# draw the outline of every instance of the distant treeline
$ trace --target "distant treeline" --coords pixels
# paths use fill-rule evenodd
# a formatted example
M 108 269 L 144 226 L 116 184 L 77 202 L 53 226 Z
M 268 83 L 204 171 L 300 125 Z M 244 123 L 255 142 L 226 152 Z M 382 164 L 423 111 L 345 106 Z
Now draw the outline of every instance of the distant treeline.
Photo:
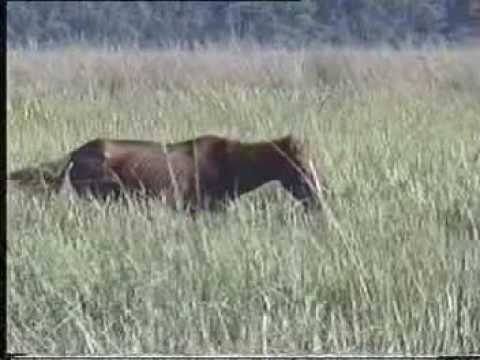
M 305 0 L 296 2 L 214 1 L 208 2 L 156 2 L 150 1 L 116 2 L 112 1 L 96 2 L 81 1 L 75 2 L 63 1 L 7 2 L 7 38 L 9 46 L 55 45 L 81 41 L 90 44 L 153 46 L 184 45 L 192 48 L 197 44 L 228 42 L 233 40 L 252 41 L 256 43 L 291 47 L 312 46 L 328 43 L 360 43 L 369 44 L 381 42 L 394 45 L 406 42 L 421 43 L 427 41 L 462 39 L 474 22 L 471 15 L 472 4 L 479 0 Z

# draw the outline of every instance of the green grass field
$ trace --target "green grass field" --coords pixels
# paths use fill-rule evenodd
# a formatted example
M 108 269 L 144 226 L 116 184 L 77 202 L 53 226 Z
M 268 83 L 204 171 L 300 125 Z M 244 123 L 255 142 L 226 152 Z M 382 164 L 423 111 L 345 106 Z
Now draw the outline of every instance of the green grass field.
M 303 216 L 290 196 L 273 183 L 243 197 L 224 212 L 201 215 L 196 221 L 156 204 L 151 209 L 73 201 L 60 197 L 48 199 L 12 188 L 8 192 L 8 351 L 60 354 L 123 353 L 398 352 L 422 353 L 469 352 L 480 349 L 480 160 L 475 158 L 480 149 L 480 49 L 365 50 L 328 48 L 320 51 L 291 52 L 256 48 L 211 48 L 190 53 L 175 49 L 162 51 L 107 50 L 74 47 L 43 52 L 9 50 L 7 55 L 8 171 L 52 159 L 95 137 L 147 139 L 172 143 L 208 132 L 253 141 L 292 133 L 309 144 L 313 158 L 322 160 L 334 195 L 325 212 Z

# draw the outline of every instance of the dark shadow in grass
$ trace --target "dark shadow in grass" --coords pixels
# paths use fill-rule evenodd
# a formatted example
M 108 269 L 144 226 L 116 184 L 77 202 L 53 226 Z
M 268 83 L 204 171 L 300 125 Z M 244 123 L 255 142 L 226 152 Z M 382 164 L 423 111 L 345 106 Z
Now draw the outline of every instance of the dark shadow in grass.
M 465 202 L 458 199 L 454 201 L 445 209 L 441 209 L 437 210 L 437 218 L 439 222 L 444 224 L 448 237 L 452 239 L 464 238 L 466 236 L 469 240 L 478 241 L 480 240 L 480 197 L 472 197 Z

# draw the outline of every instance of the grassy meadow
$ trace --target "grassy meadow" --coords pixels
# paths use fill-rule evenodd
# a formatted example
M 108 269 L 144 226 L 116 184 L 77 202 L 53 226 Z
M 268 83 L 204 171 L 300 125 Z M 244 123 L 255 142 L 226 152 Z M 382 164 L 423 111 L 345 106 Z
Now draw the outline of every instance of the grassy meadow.
M 309 144 L 313 158 L 321 160 L 334 195 L 324 213 L 302 214 L 288 194 L 272 183 L 241 198 L 224 212 L 202 215 L 196 221 L 157 204 L 148 209 L 134 204 L 128 207 L 37 195 L 8 187 L 8 351 L 60 354 L 143 353 L 259 353 L 265 352 L 364 353 L 418 353 L 471 352 L 480 348 L 480 160 L 476 156 L 480 150 L 480 49 L 334 49 L 293 51 L 238 47 L 198 49 L 193 52 L 179 50 L 114 50 L 73 47 L 50 51 L 10 50 L 7 55 L 8 171 L 52 159 L 95 137 L 151 139 L 170 143 L 210 132 L 253 142 L 292 133 Z

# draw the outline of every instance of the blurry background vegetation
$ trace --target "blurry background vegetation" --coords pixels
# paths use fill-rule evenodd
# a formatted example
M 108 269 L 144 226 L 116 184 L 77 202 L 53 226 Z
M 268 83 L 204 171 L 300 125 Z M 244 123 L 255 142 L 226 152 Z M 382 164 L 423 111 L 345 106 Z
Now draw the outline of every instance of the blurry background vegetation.
M 354 42 L 366 44 L 385 43 L 392 45 L 405 42 L 416 44 L 429 42 L 465 40 L 475 34 L 480 35 L 480 2 L 476 0 L 324 0 L 318 1 L 304 0 L 297 2 L 214 1 L 200 2 L 151 2 L 147 1 L 117 2 L 112 1 L 86 2 L 41 1 L 35 2 L 9 2 L 7 6 L 8 17 L 7 26 L 9 47 L 43 46 L 82 42 L 101 45 L 167 46 L 173 44 L 192 48 L 199 44 L 237 40 L 250 41 L 264 45 L 288 47 L 318 46 L 325 43 L 346 44 Z

